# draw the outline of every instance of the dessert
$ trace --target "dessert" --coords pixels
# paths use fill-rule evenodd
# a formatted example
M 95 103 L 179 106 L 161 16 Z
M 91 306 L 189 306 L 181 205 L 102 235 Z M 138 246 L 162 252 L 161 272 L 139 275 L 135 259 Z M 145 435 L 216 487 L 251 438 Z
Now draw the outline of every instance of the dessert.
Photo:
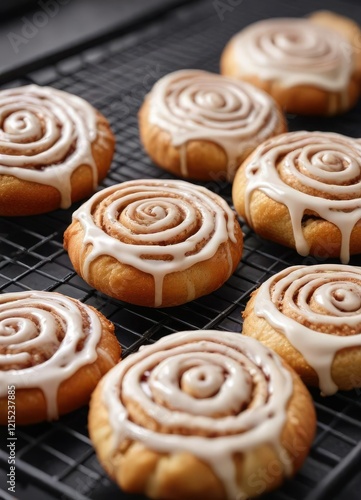
M 274 350 L 288 362 L 307 384 L 319 386 L 324 395 L 334 394 L 338 389 L 347 390 L 361 387 L 361 271 L 360 267 L 332 264 L 322 264 L 310 266 L 296 266 L 285 269 L 269 279 L 254 293 L 245 310 L 243 333 L 260 341 Z
M 358 81 L 361 82 L 361 30 L 359 25 L 353 20 L 347 17 L 331 11 L 323 10 L 312 13 L 309 17 L 311 21 L 327 28 L 332 29 L 341 34 L 345 38 L 351 46 L 345 45 L 343 50 L 348 51 L 349 55 L 353 60 Z
M 18 216 L 38 214 L 61 208 L 68 208 L 72 203 L 92 194 L 99 183 L 106 175 L 112 160 L 115 140 L 106 119 L 89 104 L 79 97 L 53 88 L 31 85 L 0 91 L 0 216 Z
M 200 70 L 181 70 L 169 74 L 160 79 L 147 96 L 139 114 L 139 124 L 141 139 L 146 150 L 156 164 L 180 177 L 204 180 L 232 180 L 236 170 L 244 159 L 263 141 L 287 130 L 285 119 L 279 107 L 270 96 L 250 84 L 238 81 Z
M 315 432 L 315 413 L 311 397 L 299 378 L 276 354 L 255 340 L 236 333 L 208 330 L 183 332 L 172 334 L 128 357 L 104 377 L 92 396 L 89 415 L 89 432 L 98 457 L 108 474 L 127 492 L 144 493 L 152 498 L 193 499 L 245 499 L 273 489 L 298 470 L 306 457 Z M 269 473 L 266 480 L 262 473 L 265 469 Z
M 250 82 L 269 93 L 287 112 L 299 114 L 332 115 L 344 112 L 353 107 L 359 98 L 359 78 L 352 44 L 341 32 L 319 22 L 314 22 L 310 19 L 288 18 L 275 18 L 259 21 L 248 26 L 233 37 L 224 49 L 221 59 L 221 70 L 222 74 Z
M 153 307 L 163 307 L 181 304 L 211 292 L 220 287 L 233 273 L 241 258 L 243 241 L 242 232 L 234 213 L 223 199 L 206 188 L 183 181 L 145 179 L 125 182 L 102 190 L 81 206 L 73 215 L 73 221 L 64 233 L 64 246 L 77 273 L 93 287 L 112 297 L 135 304 Z
M 361 253 L 361 186 L 360 182 L 361 166 L 361 141 L 335 133 L 299 131 L 281 135 L 266 142 L 254 151 L 237 172 L 233 186 L 233 200 L 236 210 L 257 233 L 265 238 L 295 249 L 302 255 L 310 254 L 320 258 L 339 257 L 343 263 L 348 263 L 350 255 Z
M 88 403 L 91 393 L 104 373 L 114 366 L 120 358 L 120 346 L 114 334 L 114 326 L 97 310 L 78 301 L 55 292 L 35 291 L 6 293 L 0 295 L 0 424 L 7 424 L 8 388 L 11 387 L 15 394 L 16 424 L 30 424 L 47 420 L 53 420 Z

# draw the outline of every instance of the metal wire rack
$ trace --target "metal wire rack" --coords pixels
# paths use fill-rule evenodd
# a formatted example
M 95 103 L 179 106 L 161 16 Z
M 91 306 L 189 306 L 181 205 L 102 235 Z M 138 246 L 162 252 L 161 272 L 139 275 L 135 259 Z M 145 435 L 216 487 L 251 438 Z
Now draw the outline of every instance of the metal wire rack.
M 305 0 L 299 5 L 284 0 L 266 1 L 222 2 L 233 8 L 221 12 L 213 1 L 197 1 L 166 13 L 157 20 L 143 25 L 132 32 L 93 46 L 66 59 L 59 57 L 51 64 L 5 83 L 6 87 L 29 83 L 53 86 L 82 96 L 102 111 L 109 120 L 117 138 L 117 149 L 111 170 L 102 187 L 132 179 L 150 177 L 165 178 L 172 177 L 154 166 L 144 153 L 138 139 L 137 112 L 146 93 L 162 75 L 179 68 L 200 68 L 217 72 L 220 53 L 230 36 L 251 22 L 264 17 L 285 16 L 301 16 L 324 6 L 324 2 Z M 138 349 L 140 345 L 153 342 L 171 332 L 192 329 L 220 329 L 240 332 L 242 328 L 241 314 L 252 291 L 268 277 L 289 265 L 317 262 L 314 258 L 304 259 L 293 251 L 262 240 L 244 225 L 245 245 L 242 261 L 234 274 L 222 288 L 212 294 L 180 307 L 156 310 L 129 305 L 109 298 L 89 287 L 74 271 L 62 244 L 63 233 L 77 204 L 70 209 L 27 218 L 1 218 L 0 223 L 0 293 L 38 289 L 60 292 L 95 306 L 114 323 L 124 356 Z M 87 408 L 82 408 L 53 423 L 17 428 L 16 456 L 17 486 L 16 498 L 46 500 L 57 498 L 78 500 L 108 498 L 133 499 L 140 498 L 122 493 L 107 477 L 97 461 L 87 433 Z M 361 391 L 339 394 L 323 399 L 315 389 L 312 393 L 316 405 L 318 420 L 317 436 L 305 465 L 293 480 L 287 481 L 281 489 L 264 498 L 282 500 L 358 499 L 361 486 Z M 314 119 L 288 116 L 289 129 L 299 129 L 336 131 L 352 136 L 361 136 L 361 105 L 341 118 Z M 0 498 L 15 498 L 7 490 L 6 484 L 8 467 L 5 435 L 3 428 L 0 432 Z M 347 8 L 349 16 L 361 22 L 361 8 L 356 3 L 331 0 L 326 7 L 341 12 Z M 231 204 L 229 183 L 208 182 L 207 187 L 221 195 Z M 353 257 L 351 264 L 361 266 L 361 257 Z

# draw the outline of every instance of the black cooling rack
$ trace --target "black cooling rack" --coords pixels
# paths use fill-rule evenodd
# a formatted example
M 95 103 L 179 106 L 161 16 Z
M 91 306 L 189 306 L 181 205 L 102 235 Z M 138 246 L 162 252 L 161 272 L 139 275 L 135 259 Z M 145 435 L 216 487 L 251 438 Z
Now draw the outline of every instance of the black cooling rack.
M 158 19 L 125 34 L 93 46 L 66 59 L 59 57 L 50 65 L 39 67 L 30 73 L 4 83 L 5 87 L 31 83 L 53 86 L 82 96 L 102 111 L 110 121 L 117 138 L 117 148 L 111 171 L 102 187 L 132 179 L 149 177 L 166 178 L 171 176 L 153 165 L 144 153 L 138 139 L 137 112 L 146 93 L 162 75 L 180 68 L 200 68 L 217 72 L 220 53 L 230 36 L 244 26 L 260 18 L 279 16 L 300 16 L 325 6 L 325 2 L 305 0 L 297 4 L 286 1 L 223 0 L 195 2 L 167 13 Z M 180 307 L 156 310 L 133 306 L 111 299 L 95 291 L 76 275 L 62 245 L 63 232 L 70 222 L 72 212 L 79 204 L 66 211 L 56 211 L 42 216 L 0 219 L 0 293 L 40 289 L 60 292 L 93 305 L 115 323 L 117 336 L 123 348 L 123 356 L 138 349 L 140 345 L 153 342 L 171 332 L 190 329 L 220 329 L 240 332 L 242 328 L 241 314 L 252 290 L 270 276 L 289 265 L 322 262 L 322 258 L 302 258 L 293 251 L 262 240 L 244 225 L 245 247 L 242 261 L 234 274 L 222 288 L 212 294 Z M 27 500 L 72 499 L 76 500 L 117 498 L 127 500 L 139 498 L 122 493 L 106 476 L 96 458 L 87 434 L 87 407 L 61 418 L 58 422 L 17 428 L 16 457 L 16 497 L 7 492 L 8 455 L 4 433 L 0 430 L 0 498 Z M 302 469 L 294 479 L 287 482 L 281 489 L 264 498 L 282 500 L 360 499 L 361 484 L 361 390 L 323 398 L 313 391 L 318 417 L 318 431 L 311 452 Z M 356 109 L 339 118 L 318 119 L 288 116 L 289 129 L 327 130 L 336 131 L 355 137 L 361 135 L 361 103 Z M 325 7 L 345 13 L 361 23 L 361 6 L 355 2 L 331 1 Z M 231 204 L 230 184 L 210 182 L 206 186 L 221 195 Z M 361 257 L 353 257 L 351 263 L 361 266 Z

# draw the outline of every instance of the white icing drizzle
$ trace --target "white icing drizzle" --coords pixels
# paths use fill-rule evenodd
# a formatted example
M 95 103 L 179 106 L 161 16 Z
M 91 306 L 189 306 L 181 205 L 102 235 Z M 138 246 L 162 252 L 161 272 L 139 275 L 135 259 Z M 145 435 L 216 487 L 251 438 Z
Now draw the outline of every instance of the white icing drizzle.
M 309 246 L 304 237 L 302 227 L 302 219 L 306 210 L 335 225 L 341 233 L 341 241 L 340 258 L 343 263 L 348 263 L 350 255 L 350 239 L 353 228 L 361 220 L 361 141 L 333 133 L 299 131 L 281 135 L 268 141 L 259 147 L 246 167 L 247 180 L 245 210 L 248 221 L 252 224 L 250 205 L 252 193 L 256 190 L 260 190 L 272 199 L 285 205 L 289 210 L 297 252 L 302 255 L 309 254 Z
M 10 175 L 23 180 L 48 185 L 56 188 L 61 194 L 61 208 L 68 208 L 71 204 L 71 177 L 74 171 L 81 165 L 87 165 L 92 169 L 94 190 L 97 185 L 98 177 L 96 165 L 92 155 L 91 144 L 97 137 L 97 121 L 95 109 L 84 100 L 74 95 L 49 87 L 39 87 L 37 84 L 0 91 L 0 175 Z
M 288 370 L 284 368 L 278 356 L 255 340 L 235 333 L 216 331 L 191 331 L 172 334 L 130 356 L 105 376 L 102 397 L 109 412 L 109 421 L 114 433 L 114 451 L 126 439 L 140 442 L 150 449 L 162 453 L 177 453 L 188 452 L 208 464 L 223 484 L 228 498 L 233 500 L 247 498 L 237 482 L 233 454 L 244 453 L 265 444 L 272 445 L 288 476 L 292 473 L 292 465 L 288 454 L 281 444 L 281 434 L 286 423 L 288 403 L 293 391 L 292 379 Z M 139 404 L 146 415 L 167 428 L 169 432 L 158 432 L 141 426 L 129 418 L 124 396 Z M 197 428 L 221 434 L 211 438 L 197 435 Z M 175 429 L 181 427 L 187 431 L 185 435 L 177 434 Z
M 98 256 L 108 255 L 123 263 L 131 266 L 153 276 L 155 285 L 155 307 L 162 305 L 162 290 L 164 277 L 169 273 L 186 270 L 198 262 L 208 260 L 214 256 L 221 244 L 230 240 L 236 242 L 234 231 L 235 215 L 226 202 L 219 196 L 205 188 L 183 181 L 165 181 L 148 179 L 125 182 L 105 189 L 94 195 L 73 214 L 73 218 L 79 221 L 84 231 L 84 245 L 90 244 L 92 247 L 83 264 L 82 275 L 88 280 L 89 266 Z M 232 271 L 232 262 L 229 258 L 229 276 Z M 158 256 L 167 256 L 167 260 L 159 260 Z M 96 215 L 103 210 L 102 216 Z
M 97 358 L 97 348 L 101 335 L 101 324 L 95 312 L 84 304 L 54 292 L 29 291 L 31 292 L 8 293 L 0 295 L 0 397 L 6 397 L 8 385 L 15 385 L 16 389 L 39 388 L 43 393 L 47 404 L 48 420 L 56 419 L 58 415 L 57 395 L 60 384 L 69 378 L 83 366 L 94 362 Z M 50 353 L 51 357 L 33 366 L 25 366 L 32 362 L 32 356 Z M 84 331 L 83 320 L 83 314 L 89 324 L 88 329 Z M 24 368 L 6 368 L 14 364 L 25 364 Z M 60 341 L 56 331 L 61 331 L 64 336 Z M 77 351 L 77 345 L 83 340 L 83 348 Z
M 157 82 L 148 96 L 150 106 L 149 121 L 170 133 L 173 146 L 179 147 L 181 163 L 181 174 L 187 177 L 186 146 L 188 141 L 197 140 L 213 141 L 223 148 L 228 158 L 227 174 L 229 181 L 233 178 L 235 172 L 239 165 L 238 157 L 255 149 L 261 142 L 274 135 L 282 120 L 273 100 L 269 95 L 250 84 L 227 78 L 219 75 L 197 70 L 180 70 L 165 76 Z
M 331 91 L 341 91 L 347 88 L 354 65 L 353 59 L 350 55 L 353 49 L 347 39 L 335 31 L 318 25 L 306 19 L 286 18 L 275 18 L 257 22 L 247 27 L 234 37 L 233 41 L 236 52 L 236 56 L 240 62 L 237 68 L 239 75 L 251 74 L 259 76 L 262 80 L 276 80 L 281 81 L 283 86 L 288 87 L 307 84 Z
M 339 389 L 332 378 L 331 371 L 334 358 L 338 351 L 347 348 L 361 346 L 361 269 L 353 266 L 330 264 L 309 266 L 296 266 L 288 268 L 274 276 L 261 285 L 254 302 L 254 308 L 255 314 L 266 319 L 271 326 L 284 334 L 289 341 L 303 356 L 307 362 L 316 372 L 319 378 L 319 385 L 323 394 L 328 395 L 333 394 Z M 355 333 L 341 336 L 323 333 L 319 330 L 325 326 L 337 329 L 345 325 L 350 329 L 354 329 Z M 323 308 L 325 312 L 315 311 L 310 304 L 313 299 Z M 290 317 L 280 310 L 278 304 L 288 307 L 294 317 Z M 303 323 L 311 324 L 314 329 L 309 328 Z

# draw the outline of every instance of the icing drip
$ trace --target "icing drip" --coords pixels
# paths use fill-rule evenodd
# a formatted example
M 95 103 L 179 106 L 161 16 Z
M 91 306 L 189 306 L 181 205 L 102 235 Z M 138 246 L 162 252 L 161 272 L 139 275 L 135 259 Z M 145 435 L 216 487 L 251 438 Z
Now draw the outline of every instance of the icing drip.
M 0 91 L 0 175 L 10 175 L 23 180 L 52 186 L 60 192 L 61 198 L 61 208 L 68 208 L 71 204 L 71 175 L 80 165 L 87 165 L 92 169 L 94 190 L 97 185 L 97 169 L 92 155 L 91 144 L 97 136 L 96 112 L 87 102 L 76 96 L 48 87 L 40 87 L 35 85 Z
M 241 63 L 238 67 L 239 74 L 254 74 L 265 80 L 280 80 L 285 87 L 308 84 L 331 91 L 342 91 L 347 87 L 353 68 L 353 61 L 350 56 L 352 48 L 349 42 L 337 32 L 315 24 L 305 19 L 278 18 L 260 21 L 249 26 L 234 37 L 234 42 L 238 57 Z
M 233 455 L 267 444 L 272 445 L 287 474 L 293 473 L 290 458 L 280 442 L 281 434 L 285 424 L 288 402 L 292 394 L 293 386 L 291 375 L 282 365 L 278 357 L 255 340 L 238 334 L 218 331 L 192 331 L 172 334 L 132 355 L 109 372 L 104 380 L 103 401 L 109 412 L 109 421 L 115 435 L 114 450 L 125 440 L 129 439 L 140 442 L 150 449 L 162 453 L 177 453 L 188 452 L 208 464 L 223 484 L 228 498 L 232 500 L 246 498 L 237 483 Z M 159 424 L 167 427 L 168 431 L 160 433 L 137 424 L 128 414 L 124 398 L 129 398 L 140 406 L 145 413 Z M 197 435 L 197 429 L 213 435 L 212 439 Z M 182 436 L 175 430 L 182 427 Z
M 162 302 L 162 289 L 164 277 L 170 273 L 185 270 L 199 262 L 207 260 L 214 256 L 220 245 L 229 240 L 236 242 L 234 233 L 235 215 L 223 199 L 205 188 L 182 181 L 137 180 L 125 182 L 105 189 L 94 195 L 73 214 L 73 218 L 79 221 L 84 231 L 84 245 L 90 244 L 92 247 L 83 264 L 82 273 L 88 279 L 90 265 L 98 256 L 108 255 L 123 263 L 131 266 L 153 276 L 155 285 L 155 306 L 160 306 Z M 232 264 L 230 260 L 229 275 L 232 271 Z
M 41 389 L 47 404 L 48 420 L 58 418 L 57 396 L 59 387 L 62 382 L 72 376 L 78 369 L 87 364 L 94 362 L 97 358 L 97 347 L 101 334 L 101 325 L 96 313 L 85 305 L 54 292 L 31 291 L 31 292 L 8 293 L 0 295 L 0 397 L 6 397 L 8 385 L 15 385 L 16 389 L 37 388 Z M 82 348 L 78 349 L 81 342 Z
M 331 371 L 334 358 L 337 352 L 342 349 L 361 346 L 361 269 L 356 267 L 341 265 L 324 264 L 312 266 L 297 266 L 289 268 L 279 273 L 262 284 L 255 299 L 254 310 L 257 315 L 266 319 L 272 327 L 283 333 L 289 341 L 303 356 L 307 362 L 316 372 L 319 378 L 319 385 L 324 395 L 330 395 L 336 392 L 338 388 L 332 378 Z M 343 329 L 342 336 L 333 334 L 336 329 Z
M 273 101 L 266 93 L 246 83 L 233 80 L 219 75 L 197 70 L 181 70 L 170 74 L 162 78 L 153 88 L 149 96 L 150 109 L 149 116 L 149 121 L 170 133 L 173 146 L 180 148 L 181 162 L 181 172 L 184 176 L 188 175 L 185 146 L 188 141 L 197 140 L 208 140 L 216 143 L 224 149 L 228 159 L 227 175 L 230 180 L 239 166 L 238 157 L 249 150 L 253 150 L 256 146 L 274 134 L 275 129 L 279 126 L 281 119 Z
M 302 219 L 306 210 L 335 225 L 341 233 L 341 241 L 340 258 L 343 263 L 347 263 L 350 255 L 349 250 L 352 230 L 361 218 L 361 143 L 354 139 L 334 133 L 312 132 L 301 131 L 281 135 L 261 145 L 246 167 L 247 184 L 245 209 L 248 221 L 252 223 L 250 204 L 252 193 L 256 190 L 260 190 L 272 199 L 288 207 L 292 224 L 296 248 L 299 254 L 306 255 L 310 252 L 302 230 Z

